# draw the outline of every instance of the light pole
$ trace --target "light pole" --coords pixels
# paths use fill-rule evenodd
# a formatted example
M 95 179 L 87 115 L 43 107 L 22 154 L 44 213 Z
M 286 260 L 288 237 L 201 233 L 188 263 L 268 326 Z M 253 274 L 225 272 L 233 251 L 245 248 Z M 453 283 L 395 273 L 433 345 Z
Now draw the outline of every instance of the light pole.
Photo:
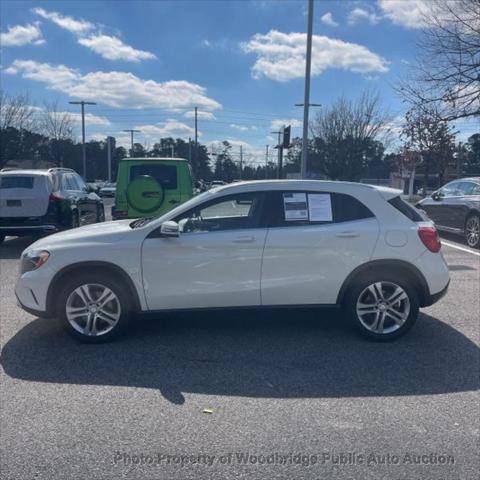
M 131 144 L 130 157 L 134 156 L 133 155 L 133 149 L 134 141 L 133 143 L 134 133 L 140 133 L 140 130 L 130 129 L 125 129 L 124 132 L 126 132 L 130 133 L 131 139 Z
M 308 10 L 307 33 L 306 59 L 305 80 L 304 104 L 303 133 L 302 147 L 301 168 L 301 179 L 306 178 L 307 172 L 308 141 L 309 102 L 310 92 L 311 61 L 312 42 L 313 24 L 313 8 L 314 4 L 313 0 L 308 0 Z
M 83 101 L 70 101 L 69 104 L 76 105 L 81 105 L 81 112 L 82 134 L 82 161 L 83 175 L 85 182 L 87 179 L 86 155 L 85 134 L 85 105 L 96 105 L 96 102 L 90 102 L 81 100 Z

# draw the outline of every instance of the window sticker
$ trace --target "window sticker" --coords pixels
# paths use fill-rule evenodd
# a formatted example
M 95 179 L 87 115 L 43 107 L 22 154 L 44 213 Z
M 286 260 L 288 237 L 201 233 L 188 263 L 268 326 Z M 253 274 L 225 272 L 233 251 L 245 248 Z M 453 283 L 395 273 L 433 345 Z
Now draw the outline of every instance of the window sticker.
M 284 210 L 285 220 L 289 221 L 308 220 L 308 211 L 306 193 L 283 193 L 284 206 Z
M 308 194 L 308 205 L 309 215 L 310 221 L 331 221 L 333 220 L 331 200 L 331 194 Z

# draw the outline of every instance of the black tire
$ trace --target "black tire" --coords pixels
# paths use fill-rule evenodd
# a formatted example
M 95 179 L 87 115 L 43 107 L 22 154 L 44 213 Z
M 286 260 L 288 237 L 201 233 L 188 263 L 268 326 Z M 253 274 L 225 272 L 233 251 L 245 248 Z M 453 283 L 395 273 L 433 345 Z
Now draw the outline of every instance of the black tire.
M 343 304 L 344 310 L 359 333 L 365 337 L 377 341 L 391 341 L 407 333 L 413 326 L 417 319 L 419 311 L 419 303 L 418 292 L 412 279 L 406 277 L 401 273 L 382 271 L 365 273 L 352 282 L 346 293 Z M 378 295 L 379 302 L 377 307 L 372 305 L 372 309 L 378 308 L 380 318 L 376 312 L 369 313 L 369 307 L 360 307 L 360 311 L 364 312 L 361 319 L 357 311 L 357 303 L 361 301 L 361 305 L 375 304 L 378 291 L 378 287 L 373 288 L 374 292 L 370 291 L 369 287 L 380 283 L 382 295 Z M 393 303 L 392 306 L 386 306 L 387 302 L 383 298 L 387 298 L 396 291 L 395 286 L 402 289 L 406 297 L 398 302 Z M 383 314 L 382 333 L 375 327 L 375 320 L 379 324 L 378 318 L 382 319 Z M 397 309 L 402 313 L 398 315 L 398 321 L 393 320 L 392 315 L 397 317 Z M 381 309 L 386 309 L 389 313 L 384 313 Z M 403 315 L 407 319 L 400 319 Z
M 465 223 L 465 240 L 468 246 L 472 248 L 480 248 L 480 216 L 476 214 L 472 214 L 468 216 L 468 217 Z
M 80 223 L 78 211 L 74 210 L 76 211 L 72 211 L 71 218 L 71 224 L 70 228 L 78 228 L 80 225 Z
M 97 215 L 96 222 L 99 223 L 104 222 L 105 220 L 105 213 L 104 206 L 102 205 L 98 205 L 97 208 Z
M 56 316 L 63 327 L 68 333 L 78 340 L 84 343 L 103 343 L 111 340 L 126 332 L 133 309 L 130 291 L 122 281 L 100 271 L 91 271 L 82 273 L 75 274 L 62 285 L 57 293 L 56 312 Z M 81 298 L 75 292 L 78 288 L 86 285 L 90 285 L 89 290 L 90 297 L 94 298 L 97 294 L 95 290 L 101 291 L 97 286 L 106 288 L 112 292 L 115 296 L 119 306 L 119 317 L 114 326 L 109 330 L 110 325 L 100 318 L 90 319 L 89 315 L 81 316 L 77 316 L 73 324 L 67 316 L 67 305 L 73 305 L 72 302 Z M 90 334 L 84 333 L 88 330 L 86 322 L 97 326 L 90 330 Z M 104 334 L 99 331 L 103 329 L 107 329 Z M 93 332 L 96 328 L 99 332 Z M 80 329 L 84 330 L 82 333 Z

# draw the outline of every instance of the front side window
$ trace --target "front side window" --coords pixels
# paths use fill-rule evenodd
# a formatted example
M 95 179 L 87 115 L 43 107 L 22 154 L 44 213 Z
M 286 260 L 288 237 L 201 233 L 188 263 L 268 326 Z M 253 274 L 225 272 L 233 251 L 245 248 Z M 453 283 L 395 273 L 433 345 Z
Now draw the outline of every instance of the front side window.
M 172 165 L 152 164 L 142 164 L 140 165 L 134 165 L 130 167 L 130 182 L 139 176 L 151 176 L 161 185 L 163 189 L 172 190 L 177 190 L 177 167 Z
M 473 187 L 471 195 L 480 195 L 480 184 L 474 184 L 474 187 Z
M 223 197 L 200 205 L 182 214 L 174 219 L 180 225 L 180 231 L 185 233 L 192 232 L 206 232 L 230 230 L 256 228 L 259 226 L 259 222 L 263 198 L 263 194 L 253 193 L 246 193 Z
M 440 192 L 439 192 L 442 197 L 450 197 L 462 195 L 460 188 L 460 182 L 453 182 L 448 184 L 441 188 Z
M 271 192 L 269 195 L 269 200 L 265 210 L 265 223 L 272 227 L 327 224 L 346 222 L 370 218 L 374 217 L 373 213 L 364 205 L 352 196 L 344 194 L 325 192 Z

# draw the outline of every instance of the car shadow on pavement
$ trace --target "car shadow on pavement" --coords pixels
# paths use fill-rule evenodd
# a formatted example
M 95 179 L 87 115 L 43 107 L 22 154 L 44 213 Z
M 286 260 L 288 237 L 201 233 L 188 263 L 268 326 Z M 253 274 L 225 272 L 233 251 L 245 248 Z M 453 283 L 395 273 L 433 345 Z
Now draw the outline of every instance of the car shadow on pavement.
M 0 259 L 19 259 L 23 250 L 27 248 L 31 244 L 41 237 L 28 237 L 7 237 L 0 245 Z
M 68 384 L 102 385 L 151 388 L 158 389 L 171 403 L 184 404 L 184 393 L 273 398 L 358 397 L 425 395 L 477 390 L 478 386 L 477 373 L 479 348 L 460 332 L 435 318 L 422 313 L 414 329 L 403 338 L 391 343 L 377 343 L 359 338 L 337 311 L 308 309 L 304 310 L 268 310 L 205 312 L 193 314 L 182 313 L 154 319 L 139 319 L 130 335 L 112 343 L 97 345 L 80 344 L 63 332 L 54 320 L 36 319 L 24 327 L 5 344 L 0 359 L 4 370 L 10 377 L 29 381 Z

